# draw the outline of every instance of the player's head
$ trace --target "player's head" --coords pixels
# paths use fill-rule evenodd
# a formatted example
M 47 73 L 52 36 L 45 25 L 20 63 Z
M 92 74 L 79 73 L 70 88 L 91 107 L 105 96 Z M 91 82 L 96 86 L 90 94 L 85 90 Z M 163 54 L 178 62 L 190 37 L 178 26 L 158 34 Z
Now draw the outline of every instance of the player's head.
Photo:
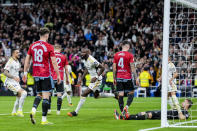
M 169 62 L 173 60 L 173 56 L 171 54 L 170 56 L 169 54 L 168 59 Z
M 182 107 L 187 110 L 190 109 L 193 104 L 193 102 L 189 99 L 184 99 L 186 100 L 182 102 Z
M 39 32 L 39 36 L 44 39 L 48 40 L 50 31 L 48 28 L 44 27 L 45 28 L 40 28 Z
M 57 44 L 54 45 L 54 50 L 57 52 L 61 52 L 62 48 L 61 45 Z
M 122 42 L 122 50 L 127 51 L 130 49 L 130 42 L 125 40 L 125 41 Z
M 20 57 L 20 51 L 17 49 L 12 49 L 11 53 L 13 58 L 19 59 Z
M 90 51 L 89 49 L 85 48 L 84 47 L 81 51 L 81 55 L 82 59 L 87 59 L 89 57 Z

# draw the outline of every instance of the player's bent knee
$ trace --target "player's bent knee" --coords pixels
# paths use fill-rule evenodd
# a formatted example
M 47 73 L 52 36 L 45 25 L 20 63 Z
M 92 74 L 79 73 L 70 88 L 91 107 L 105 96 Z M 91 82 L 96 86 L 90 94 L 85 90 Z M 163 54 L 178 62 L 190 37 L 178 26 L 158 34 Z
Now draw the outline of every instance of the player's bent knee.
M 23 96 L 27 96 L 27 92 L 24 90 L 22 93 Z
M 71 95 L 71 92 L 69 91 L 66 93 L 69 95 Z

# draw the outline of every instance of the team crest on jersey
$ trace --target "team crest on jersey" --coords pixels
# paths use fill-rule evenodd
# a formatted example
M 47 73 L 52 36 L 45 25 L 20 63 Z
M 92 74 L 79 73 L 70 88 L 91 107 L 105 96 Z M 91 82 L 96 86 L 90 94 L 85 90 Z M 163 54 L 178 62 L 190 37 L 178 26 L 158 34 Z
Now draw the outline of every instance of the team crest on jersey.
M 117 55 L 119 56 L 125 56 L 125 53 L 121 53 L 119 54 Z

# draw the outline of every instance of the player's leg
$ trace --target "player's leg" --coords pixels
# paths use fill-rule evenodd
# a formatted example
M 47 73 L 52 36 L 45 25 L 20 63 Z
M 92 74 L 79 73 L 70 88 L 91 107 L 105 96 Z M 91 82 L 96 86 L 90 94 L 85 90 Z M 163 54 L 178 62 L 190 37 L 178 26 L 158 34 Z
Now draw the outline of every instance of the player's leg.
M 49 97 L 49 103 L 48 114 L 51 114 L 51 102 L 52 94 L 52 90 L 51 93 Z
M 14 94 L 17 95 L 15 103 L 13 108 L 12 115 L 16 115 L 22 117 L 24 116 L 22 112 L 22 106 L 24 102 L 24 100 L 26 96 L 24 95 L 23 96 L 21 99 L 22 91 L 24 91 L 21 87 L 19 83 L 14 81 L 9 81 L 5 83 L 6 86 L 9 90 L 13 91 Z M 18 109 L 20 104 L 20 110 L 19 108 L 17 112 L 16 113 L 17 107 Z M 25 92 L 23 94 L 25 94 L 26 90 Z M 27 93 L 26 94 L 27 96 Z
M 124 110 L 122 114 L 127 117 L 126 118 L 130 117 L 129 116 L 129 114 L 128 110 L 133 100 L 134 96 L 134 86 L 132 80 L 129 80 L 123 84 L 125 85 L 123 86 L 125 91 L 128 92 L 127 95 L 128 99 L 127 97 L 127 103 L 125 107 L 124 106 Z
M 18 90 L 18 95 L 20 96 L 19 101 L 19 105 L 17 113 L 18 116 L 23 117 L 24 116 L 22 111 L 23 107 L 24 101 L 27 95 L 27 92 L 21 88 Z
M 84 103 L 86 99 L 86 97 L 93 91 L 89 88 L 87 88 L 82 94 L 80 98 L 80 102 L 79 100 L 76 110 L 75 108 L 75 111 L 67 113 L 67 115 L 72 117 L 73 116 L 77 116 L 78 113 L 80 109 Z
M 119 95 L 118 99 L 119 107 L 121 112 L 123 112 L 124 104 L 124 99 L 123 101 L 124 95 L 124 91 L 122 82 L 118 82 L 117 80 L 117 87 L 118 97 Z
M 18 108 L 19 102 L 20 97 L 19 97 L 17 93 L 17 89 L 14 87 L 12 82 L 7 82 L 5 84 L 6 86 L 9 90 L 13 91 L 13 92 L 16 96 L 16 101 L 15 101 L 12 113 L 13 117 L 14 116 L 18 114 L 16 113 Z
M 62 94 L 64 91 L 64 86 L 62 81 L 58 86 L 58 84 L 56 85 L 57 89 L 56 87 L 57 95 L 57 115 L 60 115 L 60 112 L 62 104 Z
M 67 97 L 67 101 L 68 99 L 69 106 L 74 106 L 72 104 L 71 97 L 72 89 L 71 88 L 71 84 L 67 85 L 66 84 Z
M 48 92 L 42 92 L 43 101 L 42 104 L 42 117 L 41 124 L 45 125 L 46 124 L 51 124 L 53 123 L 49 123 L 47 120 L 47 114 L 49 106 L 49 96 L 51 95 L 50 91 Z
M 169 92 L 172 99 L 172 101 L 178 112 L 180 120 L 181 119 L 185 119 L 185 117 L 182 112 L 181 109 L 180 105 L 179 104 L 178 98 L 176 96 L 177 87 L 176 86 L 173 82 L 171 86 L 170 84 L 168 87 L 168 92 Z
M 168 92 L 168 103 L 170 106 L 171 110 L 175 109 L 176 108 L 174 104 L 172 99 L 171 94 L 172 93 Z
M 65 90 L 62 96 L 62 100 L 63 99 L 67 96 L 67 92 Z
M 39 105 L 41 100 L 42 100 L 42 93 L 38 93 L 37 91 L 37 95 L 34 100 L 33 105 L 31 112 L 32 113 L 35 115 L 36 113 L 36 111 Z
M 16 98 L 12 112 L 12 116 L 16 116 L 16 113 L 18 108 L 19 102 L 20 97 L 16 96 Z
M 51 113 L 51 105 L 52 99 L 51 101 L 53 90 L 52 88 L 51 93 L 49 97 L 49 102 L 48 115 L 52 114 Z M 53 80 L 53 83 L 54 87 L 57 87 L 57 80 Z M 57 90 L 56 89 L 56 91 L 57 91 Z
M 39 78 L 35 78 L 35 86 L 34 86 L 36 91 L 36 95 L 37 94 L 34 100 L 32 108 L 30 115 L 31 120 L 33 124 L 35 124 L 34 115 L 35 117 L 36 111 L 42 99 L 42 88 L 41 87 Z
M 48 122 L 47 117 L 48 110 L 49 108 L 49 103 L 50 105 L 49 100 L 50 95 L 51 97 L 51 92 L 53 88 L 54 90 L 54 83 L 52 78 L 50 76 L 49 78 L 45 78 L 41 81 L 42 95 L 43 99 L 42 106 L 42 117 L 41 124 L 43 125 L 54 124 L 50 122 Z
M 181 109 L 180 105 L 179 104 L 178 98 L 176 96 L 176 92 L 171 92 L 171 94 L 172 100 L 177 110 L 179 115 L 179 119 L 185 119 L 185 117 L 182 112 Z

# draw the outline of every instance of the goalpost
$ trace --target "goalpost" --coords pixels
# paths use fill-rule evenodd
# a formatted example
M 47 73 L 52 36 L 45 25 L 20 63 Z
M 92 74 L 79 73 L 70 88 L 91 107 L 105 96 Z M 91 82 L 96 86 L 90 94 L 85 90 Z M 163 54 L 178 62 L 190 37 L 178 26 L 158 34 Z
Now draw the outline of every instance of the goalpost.
M 194 98 L 193 93 L 193 86 L 194 76 L 197 76 L 196 71 L 197 65 L 197 61 L 195 57 L 197 49 L 197 0 L 164 0 L 164 14 L 163 37 L 163 48 L 162 71 L 162 87 L 161 110 L 161 128 L 166 127 L 170 127 L 193 128 L 197 128 L 197 98 Z M 177 85 L 179 96 L 182 95 L 179 99 L 180 107 L 182 101 L 188 98 L 193 101 L 193 105 L 189 111 L 190 116 L 189 119 L 183 120 L 167 120 L 167 96 L 168 90 L 167 92 L 168 80 L 168 54 L 173 55 L 173 60 L 171 61 L 175 64 L 178 74 L 177 81 Z

